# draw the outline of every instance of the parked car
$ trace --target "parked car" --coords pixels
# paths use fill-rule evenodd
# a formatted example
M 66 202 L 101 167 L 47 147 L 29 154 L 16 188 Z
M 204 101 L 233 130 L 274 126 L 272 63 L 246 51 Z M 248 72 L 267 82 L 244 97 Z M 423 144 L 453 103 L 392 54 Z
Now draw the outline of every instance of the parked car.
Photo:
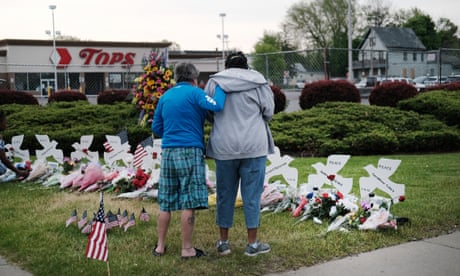
M 448 76 L 446 80 L 446 83 L 456 83 L 454 82 L 460 83 L 460 75 L 450 75 L 452 76 Z
M 305 85 L 307 82 L 304 80 L 300 80 L 296 82 L 295 87 L 299 89 L 303 89 Z

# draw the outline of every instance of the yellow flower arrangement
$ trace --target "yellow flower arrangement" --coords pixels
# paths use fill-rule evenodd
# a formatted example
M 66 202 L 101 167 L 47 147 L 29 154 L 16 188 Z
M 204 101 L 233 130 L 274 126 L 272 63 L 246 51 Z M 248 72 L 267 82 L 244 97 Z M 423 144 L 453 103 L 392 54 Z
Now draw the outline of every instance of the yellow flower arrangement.
M 168 89 L 175 85 L 173 77 L 173 72 L 171 68 L 167 67 L 166 62 L 166 54 L 153 50 L 152 50 L 147 59 L 145 57 L 143 63 L 144 74 L 135 79 L 136 85 L 134 92 L 133 102 L 140 111 L 138 122 L 140 125 L 144 126 L 152 122 L 155 109 L 159 99 Z

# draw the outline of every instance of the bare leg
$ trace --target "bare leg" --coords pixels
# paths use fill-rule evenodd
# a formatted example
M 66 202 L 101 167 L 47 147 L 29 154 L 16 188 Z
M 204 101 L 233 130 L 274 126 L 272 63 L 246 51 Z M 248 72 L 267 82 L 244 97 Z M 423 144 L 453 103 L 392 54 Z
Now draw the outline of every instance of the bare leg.
M 190 256 L 194 256 L 196 253 L 193 247 L 192 239 L 193 235 L 194 225 L 195 221 L 194 210 L 192 209 L 185 209 L 187 210 L 183 210 L 181 215 L 182 249 L 181 256 L 185 257 Z
M 220 240 L 222 241 L 226 241 L 228 240 L 229 228 L 222 228 L 221 226 L 220 231 Z
M 258 228 L 254 228 L 250 229 L 248 227 L 247 231 L 248 237 L 248 243 L 251 244 L 256 242 L 257 240 L 257 232 Z
M 165 242 L 171 217 L 171 212 L 159 211 L 157 225 L 157 231 L 158 239 L 156 251 L 159 253 L 164 253 L 165 247 Z

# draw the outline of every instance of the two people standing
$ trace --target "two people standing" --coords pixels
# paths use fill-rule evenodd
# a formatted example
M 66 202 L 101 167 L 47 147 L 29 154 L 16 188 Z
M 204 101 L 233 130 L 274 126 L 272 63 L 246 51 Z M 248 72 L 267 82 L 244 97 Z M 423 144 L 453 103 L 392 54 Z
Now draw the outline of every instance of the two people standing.
M 198 257 L 206 255 L 203 251 L 192 246 L 192 239 L 194 220 L 194 210 L 208 207 L 205 174 L 203 131 L 205 116 L 208 110 L 208 117 L 213 123 L 209 141 L 206 150 L 206 155 L 215 159 L 216 167 L 217 215 L 216 222 L 219 228 L 220 237 L 217 243 L 218 254 L 225 255 L 230 254 L 229 230 L 233 225 L 235 202 L 239 187 L 241 188 L 248 243 L 244 254 L 251 256 L 269 252 L 270 246 L 257 240 L 257 232 L 260 225 L 260 201 L 265 177 L 266 155 L 274 152 L 274 144 L 268 124 L 274 113 L 274 102 L 272 92 L 267 82 L 260 73 L 250 70 L 244 53 L 239 52 L 228 55 L 224 71 L 212 75 L 204 91 L 196 87 L 198 72 L 192 64 L 178 64 L 175 69 L 175 77 L 178 84 L 161 97 L 155 112 L 152 131 L 162 138 L 162 156 L 158 199 L 160 206 L 157 229 L 158 241 L 153 251 L 154 256 L 162 256 L 166 250 L 165 240 L 172 211 L 181 210 L 182 242 L 182 258 Z

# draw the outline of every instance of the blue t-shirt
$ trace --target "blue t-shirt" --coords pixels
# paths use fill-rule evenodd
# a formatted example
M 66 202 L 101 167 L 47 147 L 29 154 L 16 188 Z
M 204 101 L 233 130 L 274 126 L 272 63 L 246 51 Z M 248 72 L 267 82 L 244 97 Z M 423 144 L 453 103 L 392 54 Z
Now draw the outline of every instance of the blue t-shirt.
M 207 110 L 216 112 L 221 111 L 224 105 L 226 96 L 224 91 L 219 88 L 213 98 L 209 96 L 201 89 L 187 82 L 179 82 L 176 86 L 168 90 L 165 94 L 161 96 L 156 108 L 152 125 L 152 130 L 155 135 L 162 137 L 162 148 L 181 147 L 196 147 L 204 149 L 203 132 L 203 127 Z

